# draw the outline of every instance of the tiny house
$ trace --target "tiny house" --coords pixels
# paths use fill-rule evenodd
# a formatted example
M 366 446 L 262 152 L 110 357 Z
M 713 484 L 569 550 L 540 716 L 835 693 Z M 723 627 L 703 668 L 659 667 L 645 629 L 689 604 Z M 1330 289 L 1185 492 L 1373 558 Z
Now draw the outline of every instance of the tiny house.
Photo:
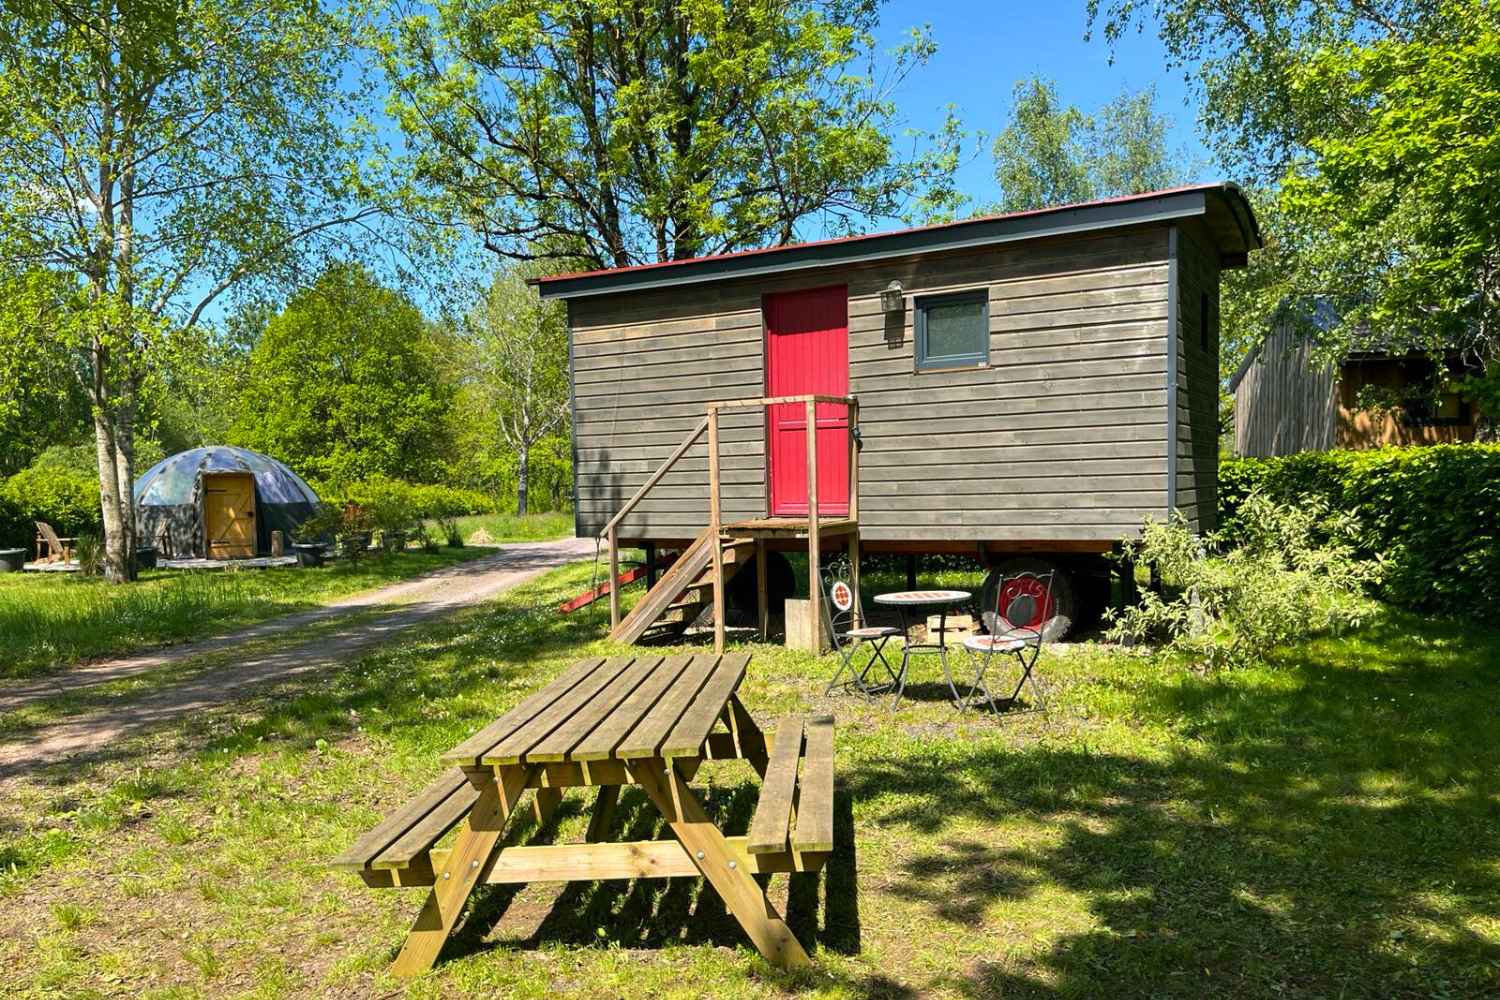
M 1179 509 L 1198 528 L 1210 529 L 1215 519 L 1218 424 L 1218 299 L 1220 270 L 1242 266 L 1261 240 L 1250 205 L 1234 184 L 1213 184 L 873 235 L 537 279 L 541 297 L 566 301 L 570 337 L 577 532 L 681 556 L 615 636 L 632 642 L 690 619 L 708 598 L 702 566 L 756 564 L 763 620 L 767 553 L 814 539 L 813 550 L 850 541 L 852 553 L 969 553 L 992 567 L 990 592 L 1002 576 L 1056 569 L 1055 610 L 1070 615 L 1102 574 L 1105 554 L 1149 517 Z M 713 500 L 725 549 L 714 557 L 704 542 Z M 708 408 L 716 415 L 712 448 L 691 444 Z M 836 528 L 821 535 L 808 523 L 810 502 Z

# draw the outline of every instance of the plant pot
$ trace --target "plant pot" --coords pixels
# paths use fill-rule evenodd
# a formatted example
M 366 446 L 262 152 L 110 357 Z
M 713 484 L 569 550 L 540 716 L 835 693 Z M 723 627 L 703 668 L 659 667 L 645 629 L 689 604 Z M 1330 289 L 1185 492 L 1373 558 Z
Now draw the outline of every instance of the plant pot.
M 370 546 L 372 536 L 370 532 L 356 532 L 339 537 L 340 552 L 347 556 L 357 557 L 366 553 Z
M 135 562 L 137 570 L 156 568 L 158 560 L 157 549 L 153 546 L 145 546 L 136 548 Z
M 381 546 L 384 552 L 389 553 L 402 551 L 406 546 L 408 533 L 400 531 L 382 532 L 381 541 Z
M 0 549 L 0 572 L 7 572 L 20 571 L 24 565 L 26 549 L 14 548 L 12 549 Z
M 323 565 L 325 558 L 325 546 L 319 543 L 294 543 L 291 548 L 297 559 L 300 566 L 307 567 L 315 567 Z

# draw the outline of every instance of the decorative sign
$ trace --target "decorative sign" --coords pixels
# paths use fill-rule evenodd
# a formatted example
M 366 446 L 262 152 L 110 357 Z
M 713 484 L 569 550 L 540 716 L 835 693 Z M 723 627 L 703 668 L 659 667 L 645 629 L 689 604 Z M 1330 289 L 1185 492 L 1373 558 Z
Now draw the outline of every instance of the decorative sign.
M 851 587 L 845 581 L 839 580 L 834 582 L 830 590 L 830 598 L 835 608 L 841 612 L 847 612 L 853 607 L 854 597 Z

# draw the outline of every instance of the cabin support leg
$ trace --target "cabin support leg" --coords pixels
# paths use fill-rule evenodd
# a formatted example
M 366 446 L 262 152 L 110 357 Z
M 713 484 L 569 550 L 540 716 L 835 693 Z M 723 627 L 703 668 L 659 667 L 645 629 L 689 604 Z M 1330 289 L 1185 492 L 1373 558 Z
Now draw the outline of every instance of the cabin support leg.
M 906 561 L 906 584 L 908 590 L 915 590 L 917 585 L 917 556 L 914 554 L 908 554 Z
M 853 626 L 857 628 L 864 625 L 862 606 L 860 594 L 860 544 L 858 530 L 850 533 L 848 541 L 848 552 L 850 567 L 849 573 L 850 577 L 849 583 L 853 593 L 854 602 L 853 611 L 854 617 L 852 621 Z
M 652 541 L 644 544 L 646 577 L 646 588 L 648 592 L 654 587 L 657 581 L 658 566 L 656 545 Z
M 763 538 L 757 538 L 755 544 L 755 553 L 758 624 L 762 643 L 768 640 L 770 610 L 769 606 L 768 587 L 767 548 Z

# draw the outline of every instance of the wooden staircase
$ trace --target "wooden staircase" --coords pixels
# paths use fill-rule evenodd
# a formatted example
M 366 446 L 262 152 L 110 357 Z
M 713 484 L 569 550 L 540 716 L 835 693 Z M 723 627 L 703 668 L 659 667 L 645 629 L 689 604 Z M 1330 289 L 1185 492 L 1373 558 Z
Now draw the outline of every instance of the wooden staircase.
M 706 528 L 609 635 L 612 640 L 628 643 L 663 641 L 677 638 L 700 617 L 704 609 L 712 605 L 714 585 L 711 534 Z M 755 542 L 752 538 L 721 538 L 723 571 L 726 584 L 754 555 Z

